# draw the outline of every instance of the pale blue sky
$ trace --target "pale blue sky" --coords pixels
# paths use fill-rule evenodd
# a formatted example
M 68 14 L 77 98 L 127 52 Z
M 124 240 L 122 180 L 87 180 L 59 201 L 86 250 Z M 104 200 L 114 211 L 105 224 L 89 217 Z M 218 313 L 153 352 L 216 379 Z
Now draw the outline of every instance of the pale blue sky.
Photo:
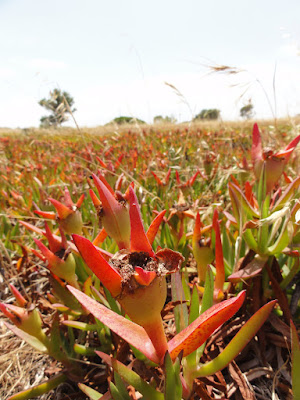
M 46 113 L 37 102 L 56 86 L 67 91 L 74 97 L 77 110 L 75 116 L 80 126 L 94 126 L 103 124 L 120 115 L 136 116 L 150 123 L 155 115 L 173 115 L 180 121 L 188 120 L 204 108 L 220 108 L 223 119 L 237 119 L 241 107 L 252 97 L 257 118 L 272 118 L 272 111 L 263 91 L 268 94 L 274 112 L 273 77 L 276 64 L 276 83 L 277 117 L 300 114 L 300 2 L 296 0 L 243 0 L 212 0 L 208 1 L 184 0 L 154 0 L 150 1 L 136 0 L 84 0 L 0 0 L 0 127 L 19 127 L 38 126 L 40 117 Z M 210 74 L 207 65 L 229 65 L 246 71 L 236 75 Z M 169 82 L 178 88 L 188 102 L 188 106 L 163 82 Z M 240 98 L 249 83 L 249 90 Z

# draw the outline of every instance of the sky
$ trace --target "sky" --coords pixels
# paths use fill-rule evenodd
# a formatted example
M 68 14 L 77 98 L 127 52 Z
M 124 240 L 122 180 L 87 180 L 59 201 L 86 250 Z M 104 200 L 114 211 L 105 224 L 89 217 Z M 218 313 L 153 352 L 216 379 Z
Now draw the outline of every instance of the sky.
M 0 127 L 21 128 L 39 126 L 40 117 L 48 113 L 37 103 L 40 99 L 48 96 L 50 91 L 57 87 L 69 93 L 74 99 L 77 111 L 73 114 L 79 126 L 88 127 L 102 125 L 121 115 L 136 117 L 151 123 L 155 115 L 172 116 L 181 122 L 190 120 L 203 109 L 218 108 L 224 120 L 239 120 L 239 110 L 251 99 L 257 119 L 300 115 L 300 0 L 212 0 L 208 1 L 198 0 L 108 0 L 0 0 Z M 213 72 L 212 67 L 229 66 L 236 74 Z M 74 127 L 73 120 L 66 124 Z

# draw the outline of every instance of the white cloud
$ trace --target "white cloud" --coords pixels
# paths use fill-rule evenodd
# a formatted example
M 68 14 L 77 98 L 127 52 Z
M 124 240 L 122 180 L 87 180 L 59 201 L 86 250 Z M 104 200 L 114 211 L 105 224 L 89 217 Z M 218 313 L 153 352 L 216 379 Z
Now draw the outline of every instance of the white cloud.
M 37 69 L 45 70 L 48 69 L 63 69 L 67 67 L 67 65 L 66 63 L 62 61 L 49 59 L 43 58 L 34 58 L 27 62 L 27 65 L 30 67 Z
M 0 79 L 9 79 L 15 76 L 16 75 L 15 70 L 14 70 L 11 68 L 5 67 L 1 67 L 0 70 Z

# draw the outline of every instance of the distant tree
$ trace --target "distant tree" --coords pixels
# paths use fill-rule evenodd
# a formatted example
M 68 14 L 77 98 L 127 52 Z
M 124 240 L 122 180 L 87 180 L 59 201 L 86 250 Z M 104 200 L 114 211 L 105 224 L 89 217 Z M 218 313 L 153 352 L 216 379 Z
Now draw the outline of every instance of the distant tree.
M 219 119 L 220 115 L 220 110 L 218 109 L 203 109 L 202 111 L 195 116 L 194 120 L 215 120 Z
M 248 104 L 244 106 L 240 109 L 240 115 L 242 118 L 249 119 L 253 118 L 254 114 L 254 110 L 253 112 L 254 107 L 251 101 L 251 99 L 249 99 Z
M 55 89 L 49 93 L 49 98 L 44 98 L 39 101 L 39 105 L 43 107 L 50 112 L 50 115 L 41 117 L 40 122 L 40 127 L 51 127 L 51 126 L 55 127 L 59 126 L 64 122 L 68 120 L 68 115 L 71 111 L 73 113 L 77 110 L 74 108 L 72 109 L 74 103 L 74 99 L 67 92 L 63 92 L 59 89 Z
M 156 123 L 175 123 L 173 124 L 177 123 L 177 121 L 175 117 L 173 116 L 166 116 L 164 117 L 160 115 L 153 117 L 153 122 Z
M 125 116 L 121 116 L 116 118 L 111 121 L 113 123 L 115 123 L 119 125 L 126 124 L 132 124 L 136 122 L 140 123 L 141 124 L 145 124 L 145 121 L 142 120 L 137 118 Z

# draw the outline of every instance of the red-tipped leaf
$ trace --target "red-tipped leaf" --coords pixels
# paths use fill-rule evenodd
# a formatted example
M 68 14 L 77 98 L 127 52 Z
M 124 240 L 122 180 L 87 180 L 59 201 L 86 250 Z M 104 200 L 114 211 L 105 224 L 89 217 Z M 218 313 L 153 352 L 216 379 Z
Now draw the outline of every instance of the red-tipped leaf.
M 95 274 L 99 278 L 102 283 L 111 293 L 114 297 L 120 294 L 121 288 L 122 279 L 119 273 L 103 258 L 101 254 L 91 242 L 87 239 L 81 236 L 74 234 L 72 237 L 77 248 L 86 263 L 89 267 Z
M 215 284 L 214 286 L 216 290 L 223 290 L 223 286 L 225 281 L 225 272 L 223 256 L 222 244 L 221 240 L 220 229 L 218 218 L 218 214 L 217 210 L 215 210 L 213 216 L 213 227 L 215 231 L 216 242 L 215 243 L 215 261 L 216 271 Z
M 190 354 L 203 344 L 216 329 L 230 318 L 236 313 L 243 303 L 246 295 L 246 291 L 242 291 L 238 296 L 214 305 L 202 314 L 186 328 L 175 336 L 175 337 L 168 342 L 169 352 L 173 361 L 183 349 L 183 357 Z
M 49 198 L 49 200 L 53 205 L 56 208 L 57 212 L 58 215 L 60 219 L 64 219 L 68 217 L 69 215 L 73 213 L 73 210 L 69 208 L 65 205 L 55 199 L 51 198 Z
M 158 363 L 159 361 L 158 357 L 151 341 L 145 330 L 141 326 L 136 324 L 98 303 L 80 291 L 68 285 L 68 288 L 81 304 L 105 325 L 122 338 L 140 351 L 153 362 Z
M 137 198 L 133 189 L 130 186 L 129 191 L 129 210 L 131 231 L 130 244 L 130 248 L 131 252 L 146 252 L 150 254 L 148 255 L 153 255 L 154 253 L 152 249 L 151 245 L 145 233 L 143 225 L 139 206 Z
M 160 225 L 163 220 L 166 210 L 163 210 L 158 214 L 152 222 L 146 234 L 147 237 L 150 244 L 152 245 L 156 236 L 157 233 Z

